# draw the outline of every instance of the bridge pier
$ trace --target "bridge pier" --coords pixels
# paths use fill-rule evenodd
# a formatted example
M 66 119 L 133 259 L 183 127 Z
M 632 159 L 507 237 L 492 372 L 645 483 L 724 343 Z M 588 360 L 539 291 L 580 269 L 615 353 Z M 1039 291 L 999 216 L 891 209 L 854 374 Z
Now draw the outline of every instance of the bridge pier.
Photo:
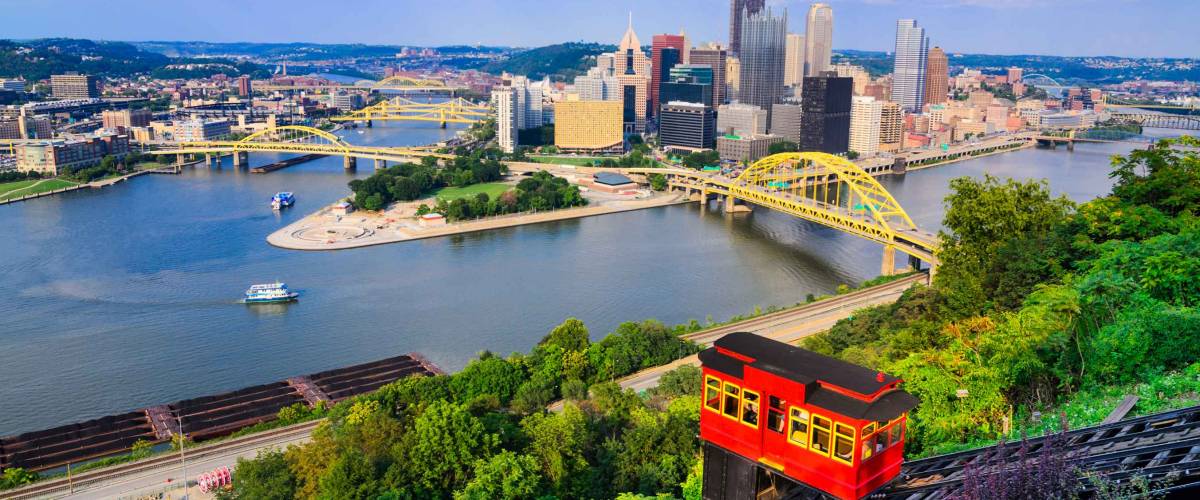
M 387 160 L 375 159 L 374 162 L 374 168 L 375 170 L 379 170 L 387 168 Z
M 213 164 L 213 159 L 211 154 L 207 153 L 205 153 L 205 165 L 211 167 Z
M 238 167 L 242 166 L 243 162 L 248 162 L 248 153 L 235 151 L 232 155 L 233 159 L 233 166 Z
M 357 158 L 350 156 L 344 156 L 344 169 L 348 170 L 352 170 L 356 169 L 356 164 Z
M 737 205 L 737 199 L 731 194 L 726 194 L 724 197 L 724 213 L 730 213 L 751 212 L 750 206 L 744 205 Z
M 372 125 L 372 120 L 368 119 L 367 121 L 366 119 L 365 126 L 368 128 L 372 128 L 373 124 Z
M 176 164 L 177 166 L 181 166 L 185 163 L 185 159 L 183 154 L 177 154 L 176 157 Z
M 892 245 L 884 245 L 881 270 L 881 275 L 888 276 L 895 274 L 895 256 L 896 248 Z

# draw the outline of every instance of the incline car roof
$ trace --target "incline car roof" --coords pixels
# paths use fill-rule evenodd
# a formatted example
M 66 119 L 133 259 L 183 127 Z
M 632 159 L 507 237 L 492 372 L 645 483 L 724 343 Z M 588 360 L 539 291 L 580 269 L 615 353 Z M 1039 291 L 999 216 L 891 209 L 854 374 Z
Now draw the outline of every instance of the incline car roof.
M 806 398 L 808 403 L 854 418 L 873 420 L 889 420 L 915 407 L 919 401 L 903 390 L 891 390 L 868 402 L 841 394 L 817 384 L 832 385 L 869 397 L 900 379 L 886 374 L 879 380 L 879 372 L 800 348 L 745 332 L 739 332 L 726 335 L 714 343 L 715 347 L 701 353 L 700 358 L 704 366 L 742 379 L 745 365 L 806 385 Z M 719 353 L 718 348 L 755 360 L 750 363 Z

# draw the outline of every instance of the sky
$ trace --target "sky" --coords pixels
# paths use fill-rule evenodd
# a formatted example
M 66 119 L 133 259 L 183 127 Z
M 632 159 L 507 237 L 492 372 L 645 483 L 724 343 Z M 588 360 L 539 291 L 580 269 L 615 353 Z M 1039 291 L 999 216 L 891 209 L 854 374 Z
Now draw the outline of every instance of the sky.
M 687 32 L 692 41 L 725 41 L 728 36 L 729 0 L 385 0 L 206 0 L 195 2 L 132 0 L 0 0 L 0 38 L 70 37 L 109 40 L 197 40 L 208 41 L 350 43 L 426 46 L 458 44 L 537 46 L 568 41 L 618 42 L 632 10 L 635 31 L 647 45 L 653 34 Z M 1200 17 L 1200 0 L 828 0 L 834 11 L 834 48 L 891 51 L 897 18 L 914 18 L 926 29 L 932 43 L 952 52 L 999 54 L 1038 54 L 1071 56 L 1200 57 L 1200 32 L 1194 25 Z M 808 1 L 767 0 L 774 11 L 788 11 L 790 31 L 803 32 Z

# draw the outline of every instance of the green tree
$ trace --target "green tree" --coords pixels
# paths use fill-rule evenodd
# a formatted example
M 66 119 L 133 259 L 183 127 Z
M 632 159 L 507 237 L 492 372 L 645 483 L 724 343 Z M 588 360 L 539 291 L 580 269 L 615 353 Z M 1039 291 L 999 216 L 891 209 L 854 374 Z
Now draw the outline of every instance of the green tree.
M 799 152 L 799 146 L 796 142 L 788 141 L 779 141 L 769 145 L 768 150 L 768 154 L 771 155 L 788 152 Z
M 585 455 L 592 445 L 586 414 L 574 404 L 569 402 L 564 404 L 563 410 L 557 414 L 536 413 L 527 417 L 521 422 L 521 426 L 529 441 L 526 452 L 537 460 L 543 474 L 555 490 L 561 494 L 566 493 L 569 488 L 568 480 L 574 475 L 583 472 L 589 465 Z
M 583 322 L 573 317 L 566 320 L 557 326 L 540 341 L 538 345 L 552 345 L 560 347 L 565 351 L 586 351 L 590 345 L 590 336 L 589 331 Z
M 453 376 L 449 385 L 450 390 L 456 400 L 462 402 L 468 401 L 480 395 L 489 394 L 497 396 L 502 404 L 507 404 L 515 394 L 517 390 L 526 380 L 526 376 L 521 368 L 489 353 L 484 353 L 480 358 L 472 362 L 461 372 Z
M 376 467 L 366 456 L 356 450 L 351 449 L 343 452 L 332 464 L 329 470 L 320 480 L 320 489 L 317 498 L 324 500 L 374 500 L 381 492 L 381 486 L 378 480 Z
M 482 422 L 468 411 L 464 406 L 446 402 L 433 402 L 415 419 L 406 450 L 409 470 L 418 486 L 446 494 L 465 486 L 477 461 L 488 457 L 499 443 L 498 436 L 487 433 Z
M 541 477 L 539 464 L 534 457 L 527 455 L 519 455 L 510 451 L 503 451 L 486 460 L 480 460 L 475 463 L 473 478 L 465 487 L 454 494 L 455 500 L 528 499 L 535 498 L 540 490 Z
M 651 188 L 656 191 L 663 191 L 667 189 L 668 184 L 667 180 L 665 176 L 661 174 L 650 174 L 648 178 Z
M 237 499 L 288 500 L 295 498 L 297 484 L 283 452 L 277 450 L 261 451 L 253 460 L 239 458 L 235 467 L 236 473 L 232 475 L 232 489 L 229 494 L 221 495 L 224 499 L 233 500 Z

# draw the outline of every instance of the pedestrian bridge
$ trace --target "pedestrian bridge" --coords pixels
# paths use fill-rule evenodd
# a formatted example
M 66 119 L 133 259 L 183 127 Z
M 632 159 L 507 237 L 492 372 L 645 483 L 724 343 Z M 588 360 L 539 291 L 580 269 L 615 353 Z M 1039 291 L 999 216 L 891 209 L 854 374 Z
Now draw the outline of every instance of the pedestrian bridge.
M 182 160 L 185 155 L 215 155 L 232 154 L 235 166 L 240 166 L 246 153 L 255 152 L 318 154 L 343 157 L 346 168 L 354 167 L 358 158 L 375 160 L 377 167 L 385 166 L 387 161 L 402 162 L 427 157 L 442 159 L 453 159 L 453 154 L 437 153 L 434 147 L 394 147 L 356 146 L 329 132 L 306 126 L 286 125 L 265 129 L 238 140 L 191 141 L 164 143 L 166 148 L 152 151 L 153 154 L 175 154 Z
M 823 153 L 803 152 L 772 155 L 759 160 L 734 177 L 717 173 L 678 168 L 627 168 L 618 170 L 631 174 L 662 174 L 673 189 L 682 189 L 706 202 L 712 196 L 723 198 L 727 209 L 732 209 L 738 200 L 778 211 L 880 243 L 884 245 L 883 274 L 894 273 L 894 255 L 897 250 L 934 268 L 940 263 L 937 256 L 939 241 L 936 235 L 920 229 L 891 194 L 861 167 L 841 157 Z

